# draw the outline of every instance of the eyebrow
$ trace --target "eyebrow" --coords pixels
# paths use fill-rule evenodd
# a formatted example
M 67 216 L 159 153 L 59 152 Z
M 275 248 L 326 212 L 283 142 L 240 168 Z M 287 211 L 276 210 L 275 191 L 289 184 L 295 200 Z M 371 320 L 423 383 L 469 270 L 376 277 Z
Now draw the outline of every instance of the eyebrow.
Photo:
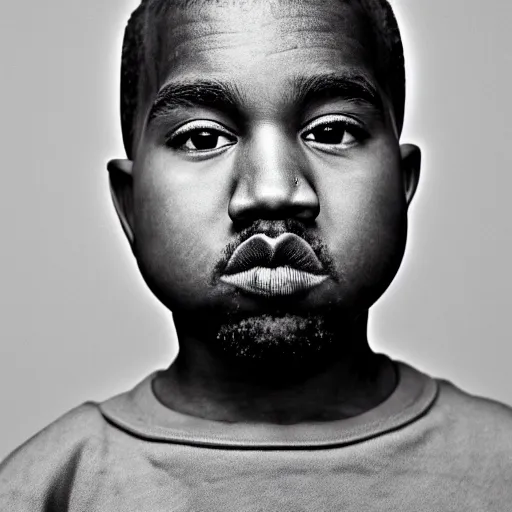
M 202 79 L 183 82 L 179 81 L 166 84 L 162 88 L 158 93 L 150 110 L 148 118 L 148 124 L 159 118 L 165 117 L 177 108 L 204 107 L 210 108 L 214 107 L 224 111 L 237 111 L 241 101 L 241 96 L 234 84 L 208 79 Z
M 298 98 L 298 102 L 303 106 L 322 99 L 337 99 L 337 98 L 356 103 L 363 103 L 367 104 L 381 112 L 383 111 L 383 103 L 377 87 L 363 74 L 356 72 L 345 72 L 341 74 L 334 73 L 313 75 L 314 76 L 298 76 L 293 78 L 291 82 L 291 87 L 292 95 Z
M 186 81 L 175 81 L 164 85 L 157 95 L 148 115 L 148 124 L 160 118 L 164 118 L 179 108 L 192 108 L 196 107 L 215 108 L 225 111 L 238 113 L 243 102 L 242 95 L 233 82 L 209 79 L 197 79 Z M 382 101 L 377 88 L 371 81 L 362 74 L 353 72 L 344 72 L 340 74 L 332 73 L 303 76 L 296 76 L 291 79 L 286 95 L 286 102 L 298 104 L 303 107 L 315 101 L 327 98 L 340 98 L 347 101 L 367 104 L 382 112 L 383 108 Z

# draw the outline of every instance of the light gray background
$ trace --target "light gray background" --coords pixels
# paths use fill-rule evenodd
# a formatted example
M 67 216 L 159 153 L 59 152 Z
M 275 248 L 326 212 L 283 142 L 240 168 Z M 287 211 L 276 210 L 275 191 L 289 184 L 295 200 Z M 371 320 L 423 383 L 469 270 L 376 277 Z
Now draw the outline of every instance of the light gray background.
M 3 6 L 0 21 L 0 133 L 2 176 L 0 191 L 1 264 L 0 269 L 0 457 L 67 410 L 88 399 L 100 400 L 130 387 L 149 372 L 167 365 L 177 350 L 169 313 L 153 298 L 141 280 L 110 203 L 105 165 L 108 158 L 123 156 L 118 117 L 118 74 L 122 33 L 126 21 L 138 0 L 52 0 L 9 3 Z M 512 246 L 511 242 L 512 86 L 512 3 L 499 0 L 396 0 L 394 4 L 403 29 L 409 78 L 407 118 L 403 140 L 420 144 L 425 152 L 420 188 L 411 210 L 411 234 L 405 262 L 397 279 L 372 312 L 370 332 L 373 347 L 406 361 L 433 375 L 449 378 L 464 389 L 512 404 L 511 338 L 509 333 Z

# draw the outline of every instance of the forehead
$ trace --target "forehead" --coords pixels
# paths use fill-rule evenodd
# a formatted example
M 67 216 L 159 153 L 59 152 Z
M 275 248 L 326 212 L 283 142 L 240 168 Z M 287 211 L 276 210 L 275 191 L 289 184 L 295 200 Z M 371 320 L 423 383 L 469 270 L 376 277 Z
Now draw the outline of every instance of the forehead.
M 353 1 L 335 0 L 227 0 L 223 1 L 198 1 L 187 7 L 169 7 L 166 13 L 155 20 L 155 30 L 150 29 L 153 39 L 151 46 L 155 68 L 150 72 L 153 97 L 165 83 L 174 79 L 195 78 L 227 78 L 244 86 L 277 90 L 280 82 L 285 83 L 290 76 L 338 72 L 346 68 L 365 74 L 376 82 L 373 63 L 373 39 L 370 35 L 366 19 Z

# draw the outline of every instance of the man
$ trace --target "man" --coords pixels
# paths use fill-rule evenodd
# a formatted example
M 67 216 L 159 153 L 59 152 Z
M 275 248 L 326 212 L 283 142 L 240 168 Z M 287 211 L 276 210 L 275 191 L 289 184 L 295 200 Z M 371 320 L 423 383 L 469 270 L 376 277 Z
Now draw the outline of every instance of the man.
M 395 20 L 385 0 L 266 0 L 144 0 L 128 24 L 123 51 L 122 124 L 128 159 L 109 162 L 113 202 L 147 285 L 173 313 L 180 346 L 180 353 L 169 369 L 150 376 L 132 390 L 100 404 L 87 403 L 68 413 L 13 453 L 0 468 L 0 503 L 5 510 L 201 511 L 506 510 L 512 501 L 511 411 L 507 407 L 475 397 L 370 350 L 366 336 L 368 310 L 395 277 L 405 249 L 408 209 L 419 179 L 420 151 L 416 146 L 399 144 L 405 93 L 402 47 Z

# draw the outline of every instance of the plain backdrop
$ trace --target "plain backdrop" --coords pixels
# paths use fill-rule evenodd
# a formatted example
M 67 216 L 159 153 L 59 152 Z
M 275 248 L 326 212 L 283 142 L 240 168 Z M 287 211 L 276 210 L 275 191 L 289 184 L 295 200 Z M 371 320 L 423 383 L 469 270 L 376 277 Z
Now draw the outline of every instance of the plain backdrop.
M 0 458 L 64 412 L 88 399 L 100 400 L 131 387 L 149 372 L 169 365 L 177 349 L 171 315 L 153 298 L 141 279 L 110 202 L 105 165 L 110 157 L 124 157 L 118 118 L 118 81 L 121 41 L 125 23 L 138 0 L 35 0 L 28 2 L 5 2 L 0 19 L 0 154 L 2 169 L 0 189 Z M 410 212 L 410 236 L 404 264 L 396 280 L 371 313 L 370 340 L 374 349 L 402 359 L 433 375 L 449 379 L 465 390 L 512 404 L 512 385 L 510 319 L 512 184 L 512 31 L 512 3 L 500 0 L 395 0 L 394 5 L 403 30 L 408 74 L 408 100 L 403 141 L 421 144 L 424 157 L 420 187 Z

